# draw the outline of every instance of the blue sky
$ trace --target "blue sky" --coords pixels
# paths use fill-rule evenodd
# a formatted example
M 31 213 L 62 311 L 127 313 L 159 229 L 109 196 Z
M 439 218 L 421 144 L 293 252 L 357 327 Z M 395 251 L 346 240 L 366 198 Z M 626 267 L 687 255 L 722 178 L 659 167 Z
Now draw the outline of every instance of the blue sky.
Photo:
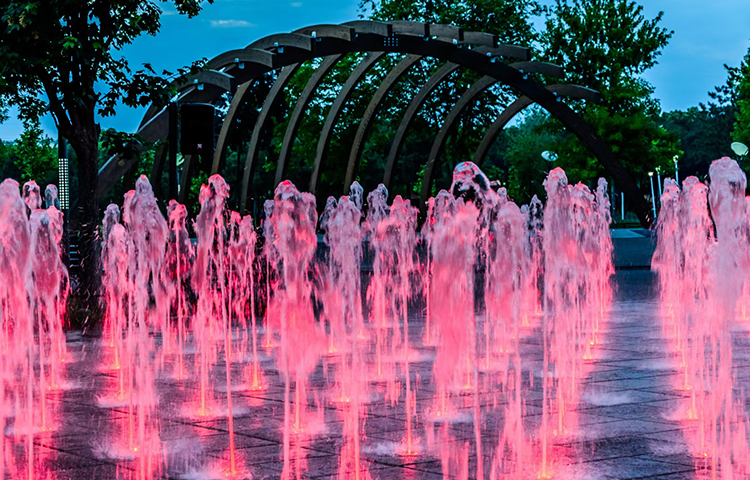
M 217 0 L 213 5 L 207 5 L 203 13 L 194 19 L 188 19 L 168 9 L 162 19 L 162 30 L 158 36 L 140 38 L 123 51 L 133 67 L 148 61 L 157 69 L 175 69 L 203 57 L 210 58 L 226 50 L 240 48 L 263 36 L 273 33 L 287 32 L 306 25 L 321 23 L 338 23 L 357 18 L 357 0 Z M 707 100 L 707 92 L 725 81 L 724 63 L 738 65 L 750 45 L 750 0 L 640 0 L 648 16 L 652 17 L 664 10 L 663 26 L 674 31 L 674 35 L 659 60 L 659 65 L 644 75 L 655 87 L 664 110 L 684 109 Z M 101 120 L 103 128 L 113 127 L 125 131 L 134 131 L 145 109 L 120 108 L 117 116 Z M 0 138 L 7 140 L 16 138 L 23 129 L 19 121 L 12 119 L 0 126 Z M 56 135 L 52 119 L 48 118 L 42 123 L 49 135 Z

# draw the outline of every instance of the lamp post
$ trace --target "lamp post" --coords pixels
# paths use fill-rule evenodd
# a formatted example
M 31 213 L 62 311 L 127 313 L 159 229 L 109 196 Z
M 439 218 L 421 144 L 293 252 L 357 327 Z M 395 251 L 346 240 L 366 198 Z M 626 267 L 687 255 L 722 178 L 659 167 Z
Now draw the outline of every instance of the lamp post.
M 675 168 L 675 180 L 679 187 L 679 181 L 678 162 L 678 155 L 674 155 L 673 160 Z
M 662 183 L 660 175 L 660 167 L 655 168 L 657 175 L 657 183 L 659 195 L 659 205 L 661 201 L 661 199 L 660 201 L 662 194 Z
M 656 210 L 655 194 L 654 189 L 653 177 L 654 171 L 649 171 L 648 175 L 650 179 L 651 192 L 651 196 L 653 212 L 653 217 L 655 221 L 657 215 Z

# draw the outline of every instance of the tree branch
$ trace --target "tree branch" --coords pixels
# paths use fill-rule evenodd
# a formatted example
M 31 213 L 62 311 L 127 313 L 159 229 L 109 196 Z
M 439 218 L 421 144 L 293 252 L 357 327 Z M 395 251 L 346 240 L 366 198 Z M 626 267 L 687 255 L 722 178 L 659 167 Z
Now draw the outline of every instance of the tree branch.
M 55 118 L 58 128 L 63 131 L 68 131 L 72 130 L 72 124 L 70 120 L 67 116 L 64 108 L 52 84 L 52 80 L 48 73 L 44 69 L 40 69 L 39 76 L 48 99 L 48 104 L 52 113 Z

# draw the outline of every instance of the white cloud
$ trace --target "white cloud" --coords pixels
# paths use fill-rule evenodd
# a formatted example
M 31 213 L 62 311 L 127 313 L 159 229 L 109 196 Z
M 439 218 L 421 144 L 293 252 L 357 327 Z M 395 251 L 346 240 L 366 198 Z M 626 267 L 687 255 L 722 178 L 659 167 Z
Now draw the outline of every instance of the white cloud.
M 294 7 L 300 7 L 302 6 L 302 2 L 291 2 L 291 6 Z
M 242 20 L 211 20 L 210 22 L 212 27 L 225 28 L 247 27 L 251 27 L 256 26 L 249 22 Z

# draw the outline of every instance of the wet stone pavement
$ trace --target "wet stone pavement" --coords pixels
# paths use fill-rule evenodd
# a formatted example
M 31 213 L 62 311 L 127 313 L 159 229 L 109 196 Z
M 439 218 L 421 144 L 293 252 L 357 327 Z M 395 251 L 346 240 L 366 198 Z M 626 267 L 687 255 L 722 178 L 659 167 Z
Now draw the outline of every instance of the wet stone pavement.
M 684 434 L 692 427 L 678 414 L 687 408 L 688 397 L 675 387 L 679 370 L 663 335 L 650 270 L 618 270 L 615 297 L 608 325 L 581 385 L 580 400 L 575 408 L 579 429 L 555 439 L 553 478 L 610 479 L 671 479 L 709 478 L 702 461 L 689 453 Z M 419 440 L 419 455 L 399 455 L 394 447 L 405 438 L 405 413 L 402 401 L 395 404 L 385 401 L 385 386 L 372 386 L 361 444 L 361 459 L 371 479 L 443 479 L 447 461 L 449 478 L 477 476 L 477 434 L 474 423 L 475 407 L 480 408 L 483 475 L 489 477 L 503 423 L 497 395 L 484 391 L 476 402 L 471 391 L 463 395 L 465 411 L 447 429 L 433 428 L 424 412 L 432 405 L 434 393 L 430 379 L 435 349 L 419 346 L 423 321 L 411 320 L 411 333 L 417 353 L 410 367 L 416 398 L 414 434 Z M 39 468 L 49 480 L 134 478 L 138 459 L 114 458 L 110 451 L 130 420 L 128 405 L 100 406 L 101 399 L 117 388 L 117 375 L 102 371 L 99 340 L 70 334 L 68 346 L 72 356 L 66 374 L 71 388 L 49 396 L 49 405 L 57 424 L 56 429 L 35 436 L 34 454 Z M 161 468 L 156 469 L 163 478 L 216 478 L 227 455 L 228 437 L 227 417 L 191 419 L 180 412 L 197 397 L 198 386 L 196 380 L 175 380 L 165 375 L 157 379 Z M 238 463 L 252 479 L 280 478 L 282 470 L 285 383 L 278 374 L 272 352 L 263 352 L 262 365 L 266 387 L 263 391 L 237 391 L 233 393 L 235 439 Z M 302 467 L 299 478 L 338 478 L 345 406 L 324 400 L 331 392 L 332 377 L 325 366 L 334 359 L 324 357 L 311 377 L 306 391 L 309 403 L 305 421 L 310 431 L 303 438 L 294 437 L 289 448 L 294 464 Z M 533 445 L 538 435 L 542 412 L 542 382 L 540 376 L 543 354 L 539 326 L 522 339 L 525 408 L 524 425 Z M 214 368 L 211 376 L 217 387 L 213 395 L 217 405 L 224 404 L 226 395 L 220 389 L 226 371 L 220 361 Z M 738 376 L 750 377 L 750 354 L 742 365 L 742 354 L 750 352 L 750 344 L 738 347 Z M 13 446 L 19 456 L 26 452 L 22 444 Z

